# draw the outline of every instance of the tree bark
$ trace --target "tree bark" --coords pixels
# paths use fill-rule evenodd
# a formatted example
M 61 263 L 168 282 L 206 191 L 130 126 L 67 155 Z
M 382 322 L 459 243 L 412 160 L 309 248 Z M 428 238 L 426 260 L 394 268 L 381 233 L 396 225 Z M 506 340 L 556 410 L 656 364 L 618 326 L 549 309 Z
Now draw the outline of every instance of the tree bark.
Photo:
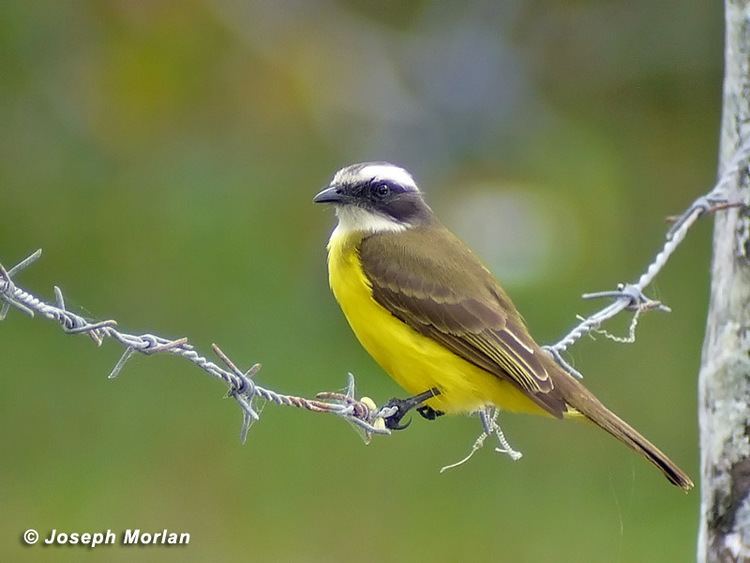
M 701 491 L 701 516 L 697 558 L 699 562 L 750 561 L 750 223 L 746 209 L 733 208 L 716 214 L 714 231 L 711 294 L 699 381 L 699 410 L 702 484 Z M 750 132 L 750 0 L 726 0 L 725 80 L 724 84 L 719 173 L 727 168 L 738 147 L 747 142 Z M 747 203 L 749 193 L 748 168 L 745 164 L 730 184 L 728 196 L 731 201 L 740 200 Z

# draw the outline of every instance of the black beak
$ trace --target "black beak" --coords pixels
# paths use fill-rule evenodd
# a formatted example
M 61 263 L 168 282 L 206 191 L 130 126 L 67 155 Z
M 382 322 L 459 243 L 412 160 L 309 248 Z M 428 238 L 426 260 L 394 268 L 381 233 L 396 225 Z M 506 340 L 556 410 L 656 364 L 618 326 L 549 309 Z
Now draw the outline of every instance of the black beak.
M 318 193 L 313 199 L 313 203 L 341 203 L 344 198 L 344 194 L 340 193 L 338 188 L 333 186 L 329 186 Z

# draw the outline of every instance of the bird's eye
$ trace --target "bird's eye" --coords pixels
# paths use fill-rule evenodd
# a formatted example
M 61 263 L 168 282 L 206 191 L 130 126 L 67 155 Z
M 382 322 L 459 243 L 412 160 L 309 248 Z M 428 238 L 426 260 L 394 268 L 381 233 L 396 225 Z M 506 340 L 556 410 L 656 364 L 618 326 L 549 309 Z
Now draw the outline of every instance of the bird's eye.
M 375 189 L 375 193 L 379 198 L 383 198 L 389 195 L 391 191 L 390 187 L 386 184 L 379 184 Z

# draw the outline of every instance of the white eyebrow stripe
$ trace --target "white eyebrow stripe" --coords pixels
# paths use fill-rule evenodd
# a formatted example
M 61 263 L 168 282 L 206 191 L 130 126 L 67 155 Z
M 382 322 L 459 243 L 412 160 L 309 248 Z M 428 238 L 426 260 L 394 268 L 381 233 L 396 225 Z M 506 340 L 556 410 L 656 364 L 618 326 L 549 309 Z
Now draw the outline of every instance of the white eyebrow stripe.
M 404 169 L 395 165 L 381 164 L 374 164 L 363 167 L 358 175 L 362 181 L 372 178 L 384 181 L 393 181 L 406 187 L 417 189 L 416 183 L 411 175 Z

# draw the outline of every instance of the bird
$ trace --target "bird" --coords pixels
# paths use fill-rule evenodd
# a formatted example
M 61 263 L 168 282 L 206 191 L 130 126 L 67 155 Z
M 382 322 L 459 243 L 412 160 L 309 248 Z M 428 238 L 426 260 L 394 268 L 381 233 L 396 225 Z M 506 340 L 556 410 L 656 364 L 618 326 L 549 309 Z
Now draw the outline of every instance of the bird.
M 342 167 L 312 201 L 334 206 L 338 222 L 327 243 L 329 286 L 357 339 L 383 370 L 413 397 L 388 402 L 397 409 L 385 422 L 388 429 L 402 429 L 401 418 L 412 409 L 430 421 L 445 414 L 468 414 L 492 406 L 503 412 L 522 412 L 558 418 L 588 419 L 657 467 L 671 483 L 686 491 L 694 487 L 691 478 L 646 438 L 602 404 L 582 383 L 567 372 L 531 337 L 524 320 L 498 281 L 469 247 L 440 222 L 408 170 L 387 162 L 364 162 Z

